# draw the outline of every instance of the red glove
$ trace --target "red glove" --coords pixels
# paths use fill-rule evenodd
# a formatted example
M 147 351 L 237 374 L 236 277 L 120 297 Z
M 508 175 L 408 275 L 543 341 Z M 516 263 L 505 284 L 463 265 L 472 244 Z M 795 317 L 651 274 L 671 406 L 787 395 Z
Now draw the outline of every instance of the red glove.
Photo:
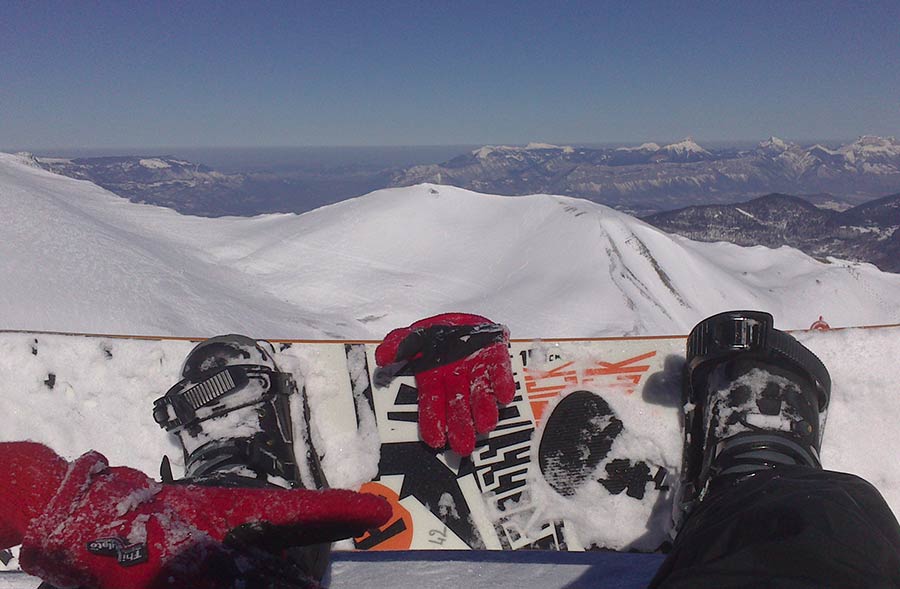
M 392 330 L 375 350 L 376 363 L 385 369 L 376 381 L 405 371 L 415 373 L 419 399 L 419 429 L 423 440 L 431 447 L 442 448 L 449 439 L 450 447 L 462 456 L 469 456 L 474 449 L 476 433 L 488 433 L 496 426 L 498 419 L 498 405 L 511 402 L 516 392 L 508 349 L 509 333 L 506 327 L 476 315 L 448 313 L 417 321 L 408 327 Z
M 104 456 L 91 451 L 70 464 L 45 446 L 30 442 L 0 443 L 3 467 L 0 471 L 0 549 L 22 543 L 19 561 L 23 570 L 59 587 L 88 587 L 100 589 L 143 589 L 169 587 L 216 588 L 210 577 L 210 564 L 234 563 L 237 552 L 222 541 L 239 525 L 243 539 L 256 536 L 262 545 L 276 537 L 281 547 L 328 542 L 356 535 L 384 523 L 391 515 L 389 504 L 379 497 L 342 490 L 323 491 L 252 489 L 159 484 L 133 468 L 109 467 Z

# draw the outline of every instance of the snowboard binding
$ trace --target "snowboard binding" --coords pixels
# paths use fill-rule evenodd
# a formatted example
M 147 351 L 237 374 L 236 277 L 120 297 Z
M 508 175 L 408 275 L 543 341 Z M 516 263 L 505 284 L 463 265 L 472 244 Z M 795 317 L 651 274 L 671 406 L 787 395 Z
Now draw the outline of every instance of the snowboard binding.
M 274 350 L 268 342 L 254 340 L 246 336 L 232 334 L 212 338 L 199 343 L 188 355 L 182 367 L 181 379 L 162 397 L 154 401 L 153 419 L 164 429 L 178 436 L 184 453 L 185 477 L 175 481 L 167 456 L 162 459 L 161 479 L 167 483 L 236 487 L 328 488 L 327 481 L 311 439 L 307 398 L 290 373 L 281 371 L 274 360 Z M 302 547 L 291 547 L 286 550 L 287 559 L 257 554 L 256 561 L 267 563 L 266 586 L 293 587 L 292 580 L 312 577 L 321 580 L 327 569 L 331 545 L 324 544 Z M 299 394 L 302 400 L 305 468 L 301 470 L 295 454 L 290 398 Z M 237 547 L 261 547 L 258 530 L 251 527 L 234 529 L 227 541 Z
M 730 311 L 713 316 L 696 325 L 688 337 L 682 396 L 685 438 L 681 485 L 676 499 L 675 526 L 677 530 L 690 512 L 708 493 L 711 488 L 732 484 L 764 470 L 798 465 L 821 469 L 819 453 L 831 388 L 829 372 L 817 357 L 790 335 L 774 328 L 772 314 L 756 311 Z
M 179 437 L 184 451 L 185 477 L 192 482 L 234 486 L 250 486 L 254 478 L 262 487 L 269 483 L 288 488 L 301 487 L 324 488 L 326 482 L 306 428 L 306 471 L 313 478 L 304 485 L 294 452 L 290 397 L 298 393 L 297 384 L 289 373 L 282 372 L 274 362 L 271 344 L 263 342 L 269 348 L 241 334 L 215 337 L 200 343 L 190 352 L 182 368 L 182 379 L 154 403 L 154 420 L 163 428 Z M 303 394 L 304 419 L 308 421 L 308 405 Z M 164 479 L 171 476 L 164 461 L 163 470 Z

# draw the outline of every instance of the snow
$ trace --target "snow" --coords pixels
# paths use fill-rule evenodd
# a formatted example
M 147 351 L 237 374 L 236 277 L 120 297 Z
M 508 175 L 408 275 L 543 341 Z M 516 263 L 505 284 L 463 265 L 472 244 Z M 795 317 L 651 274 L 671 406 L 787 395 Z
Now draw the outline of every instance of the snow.
M 840 151 L 861 153 L 861 152 L 891 154 L 889 155 L 900 155 L 900 145 L 894 137 L 881 137 L 868 135 L 864 135 L 859 137 L 856 141 L 848 145 L 842 147 Z
M 788 150 L 793 144 L 789 144 L 777 137 L 771 136 L 770 138 L 764 141 L 760 142 L 758 146 L 760 149 L 768 151 L 781 152 Z
M 652 152 L 659 151 L 661 148 L 657 143 L 653 142 L 646 142 L 636 147 L 623 147 L 617 148 L 617 151 L 650 151 Z
M 738 207 L 735 207 L 738 212 L 750 218 L 755 220 L 757 218 L 750 213 Z
M 861 172 L 876 174 L 889 174 L 896 171 L 895 160 L 900 157 L 900 143 L 894 137 L 883 137 L 864 135 L 852 143 L 841 146 L 837 151 L 832 153 L 841 154 L 849 165 L 856 166 Z
M 690 153 L 709 154 L 709 152 L 696 143 L 692 138 L 688 137 L 679 142 L 669 144 L 661 148 L 662 150 L 669 151 L 679 154 Z
M 566 149 L 566 147 L 556 145 L 547 143 L 535 142 L 529 142 L 524 149 L 529 150 L 547 150 L 552 149 L 557 150 L 562 149 Z
M 530 142 L 524 147 L 503 145 L 497 146 L 486 145 L 480 148 L 473 150 L 472 153 L 477 159 L 485 159 L 497 152 L 503 152 L 504 154 L 516 156 L 518 152 L 534 150 L 559 150 L 566 154 L 570 154 L 575 152 L 574 148 L 570 146 L 561 146 L 547 143 L 537 142 Z
M 160 159 L 156 158 L 150 158 L 146 159 L 140 159 L 139 162 L 141 166 L 152 169 L 163 169 L 171 167 L 168 163 Z
M 900 277 L 867 265 L 837 261 L 821 263 L 793 249 L 743 248 L 729 244 L 698 243 L 664 233 L 632 217 L 586 200 L 544 195 L 509 198 L 434 185 L 387 189 L 307 213 L 209 219 L 181 215 L 169 209 L 131 203 L 91 184 L 26 166 L 15 156 L 0 154 L 0 274 L 0 325 L 12 329 L 203 336 L 229 332 L 250 333 L 275 338 L 340 338 L 377 339 L 393 328 L 439 312 L 462 309 L 504 321 L 518 338 L 684 333 L 705 316 L 739 306 L 771 311 L 786 328 L 805 328 L 821 314 L 834 326 L 900 322 Z
M 5 334 L 0 343 L 25 350 L 28 362 L 0 363 L 0 376 L 7 415 L 0 438 L 7 440 L 26 438 L 48 443 L 71 459 L 92 447 L 105 454 L 113 465 L 130 464 L 155 477 L 162 454 L 169 456 L 178 477 L 182 463 L 176 441 L 156 427 L 149 412 L 152 400 L 163 393 L 178 373 L 181 361 L 193 344 L 186 341 L 167 341 L 151 359 L 128 353 L 128 346 L 120 345 L 111 359 L 95 339 L 74 340 L 65 336 L 41 335 L 36 354 L 28 352 L 34 338 L 26 334 Z M 833 378 L 833 391 L 824 436 L 822 460 L 826 468 L 858 474 L 876 485 L 896 514 L 900 511 L 900 466 L 883 440 L 897 430 L 900 402 L 890 367 L 900 355 L 900 328 L 797 333 L 797 337 L 825 362 Z M 615 555 L 629 558 L 631 582 L 606 577 L 610 569 L 623 570 L 624 561 L 605 562 L 603 554 L 560 555 L 426 554 L 417 556 L 393 555 L 339 555 L 332 572 L 332 588 L 382 586 L 386 577 L 399 589 L 411 589 L 439 576 L 450 586 L 494 587 L 541 588 L 579 586 L 586 576 L 598 587 L 621 581 L 626 588 L 643 586 L 660 560 L 658 555 Z M 341 418 L 353 421 L 353 409 L 343 411 L 328 400 L 331 383 L 319 374 L 306 379 L 315 429 L 330 439 L 324 466 L 329 479 L 341 486 L 353 486 L 370 477 L 378 457 L 372 440 L 340 433 L 354 428 L 341 426 Z M 629 511 L 624 493 L 617 502 L 597 501 L 600 490 L 587 487 L 577 497 L 543 502 L 544 513 L 564 513 L 585 524 L 615 526 L 614 522 L 627 520 Z M 641 455 L 659 454 L 661 463 L 670 464 L 680 453 L 678 436 L 634 439 L 629 442 L 643 444 Z M 155 492 L 152 486 L 120 501 L 115 508 L 121 513 Z M 34 391 L 33 382 L 52 371 L 63 375 L 52 389 Z M 294 347 L 279 353 L 278 362 L 284 364 L 294 357 L 300 366 L 311 359 Z M 118 381 L 101 383 L 101 369 L 115 362 Z M 678 378 L 672 378 L 664 385 L 670 389 L 664 396 L 677 394 Z M 450 513 L 457 508 L 448 496 L 438 503 Z M 69 390 L 92 391 L 86 384 L 94 382 L 94 392 L 77 398 Z M 0 357 L 22 357 L 22 353 L 0 348 Z M 675 420 L 676 407 L 652 406 L 653 411 L 664 409 Z M 670 357 L 667 370 L 678 374 L 679 363 Z M 365 584 L 371 578 L 382 579 L 382 584 Z M 33 583 L 7 586 L 34 588 Z M 0 575 L 1 587 L 8 575 Z
M 213 219 L 184 216 L 163 208 L 130 203 L 90 183 L 57 176 L 29 166 L 23 158 L 0 153 L 0 327 L 10 329 L 205 336 L 231 331 L 275 338 L 379 338 L 391 329 L 438 312 L 464 310 L 507 323 L 516 338 L 684 333 L 701 318 L 729 308 L 755 308 L 773 312 L 779 328 L 803 328 L 823 315 L 831 326 L 900 323 L 900 277 L 862 263 L 818 262 L 795 250 L 699 243 L 667 235 L 629 216 L 587 201 L 547 195 L 509 198 L 432 185 L 384 190 L 305 214 Z M 0 380 L 7 413 L 0 440 L 29 439 L 45 442 L 71 458 L 92 448 L 104 453 L 112 464 L 129 464 L 155 476 L 163 453 L 179 466 L 180 448 L 153 423 L 148 404 L 172 385 L 191 342 L 174 340 L 153 358 L 124 354 L 110 360 L 101 345 L 71 345 L 70 338 L 42 336 L 36 354 L 14 365 L 0 361 Z M 828 365 L 834 385 L 821 458 L 826 468 L 859 474 L 877 486 L 894 511 L 900 513 L 900 466 L 883 440 L 897 433 L 900 403 L 892 370 L 900 351 L 897 328 L 797 334 Z M 538 588 L 597 586 L 643 587 L 661 560 L 657 554 L 438 554 L 416 555 L 338 555 L 331 573 L 331 587 L 384 586 L 386 577 L 398 589 L 436 583 L 451 586 Z M 278 360 L 303 372 L 314 421 L 313 440 L 327 447 L 324 469 L 336 486 L 352 487 L 371 477 L 378 458 L 370 428 L 342 429 L 355 410 L 331 402 L 334 379 L 311 369 L 312 359 L 287 351 Z M 97 382 L 96 365 L 106 361 L 122 362 L 114 395 L 96 393 L 75 399 L 73 383 L 61 378 L 41 394 L 23 396 L 28 382 L 75 367 L 84 383 Z M 591 498 L 558 507 L 604 519 Z M 1 574 L 0 587 L 35 587 L 35 581 L 19 574 Z M 665 456 L 678 455 L 678 441 L 665 439 L 648 449 Z M 23 333 L 15 345 L 32 345 Z

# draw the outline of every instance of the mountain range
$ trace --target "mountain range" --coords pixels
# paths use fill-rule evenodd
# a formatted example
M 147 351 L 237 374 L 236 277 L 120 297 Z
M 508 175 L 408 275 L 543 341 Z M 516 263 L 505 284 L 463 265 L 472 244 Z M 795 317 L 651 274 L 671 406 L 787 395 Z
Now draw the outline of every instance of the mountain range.
M 186 214 L 214 217 L 232 215 L 247 216 L 277 212 L 302 212 L 366 193 L 386 185 L 391 174 L 377 166 L 364 164 L 329 167 L 308 167 L 276 171 L 258 170 L 224 173 L 208 166 L 169 155 L 132 155 L 108 157 L 84 157 L 70 158 L 35 156 L 31 154 L 20 154 L 41 168 L 73 178 L 88 180 L 134 202 L 165 206 Z
M 138 156 L 59 158 L 22 155 L 36 166 L 64 175 L 93 182 L 135 202 L 165 206 L 186 214 L 214 216 L 307 211 L 386 184 L 402 185 L 420 181 L 459 185 L 483 192 L 518 195 L 531 192 L 568 193 L 610 203 L 614 208 L 638 214 L 661 229 L 702 241 L 727 241 L 741 245 L 792 246 L 818 258 L 836 257 L 873 263 L 883 270 L 900 273 L 900 221 L 896 219 L 900 184 L 900 143 L 892 139 L 865 136 L 836 150 L 818 145 L 803 147 L 771 137 L 750 150 L 707 150 L 690 139 L 662 146 L 656 143 L 610 149 L 595 149 L 534 143 L 521 147 L 481 147 L 444 164 L 422 165 L 394 171 L 346 165 L 338 169 L 309 169 L 281 172 L 222 173 L 204 165 L 169 156 Z M 801 199 L 779 192 L 748 201 L 747 196 L 774 186 L 804 194 Z M 895 194 L 873 200 L 869 197 L 890 187 Z M 811 191 L 827 189 L 832 192 L 812 195 Z M 835 196 L 842 185 L 848 190 Z
M 869 265 L 835 260 L 822 263 L 793 248 L 747 248 L 725 243 L 701 243 L 668 233 L 607 206 L 564 196 L 536 195 L 513 198 L 430 184 L 381 190 L 306 213 L 213 218 L 182 215 L 170 209 L 132 203 L 92 183 L 74 180 L 36 167 L 29 158 L 0 154 L 0 317 L 3 328 L 196 336 L 227 332 L 244 332 L 286 338 L 377 338 L 393 328 L 439 312 L 465 310 L 505 322 L 517 337 L 590 336 L 683 333 L 705 316 L 731 308 L 754 308 L 771 311 L 784 328 L 806 328 L 821 314 L 834 326 L 900 322 L 900 277 Z
M 390 185 L 402 186 L 428 182 L 453 185 L 491 194 L 516 195 L 542 193 L 575 196 L 606 204 L 625 211 L 643 215 L 694 205 L 731 203 L 767 193 L 810 194 L 829 194 L 854 204 L 900 191 L 900 142 L 892 138 L 862 136 L 855 141 L 833 149 L 819 144 L 805 147 L 773 137 L 750 149 L 707 150 L 691 139 L 662 146 L 656 143 L 646 143 L 636 147 L 612 148 L 594 148 L 532 144 L 524 147 L 486 146 L 440 164 L 414 166 L 394 175 Z
M 820 259 L 830 257 L 869 262 L 888 272 L 900 273 L 900 193 L 874 200 L 843 211 L 820 208 L 801 198 L 782 194 L 771 194 L 738 204 L 695 206 L 648 216 L 643 220 L 667 232 L 706 242 L 725 241 L 743 246 L 794 247 Z
M 771 193 L 798 194 L 821 206 L 848 208 L 868 200 L 900 192 L 900 143 L 892 138 L 866 136 L 833 149 L 822 145 L 802 146 L 772 137 L 751 149 L 706 149 L 690 139 L 670 144 L 645 143 L 635 147 L 603 148 L 578 147 L 533 143 L 526 146 L 483 146 L 444 162 L 401 167 L 371 162 L 286 168 L 276 165 L 226 173 L 179 157 L 156 155 L 69 158 L 30 156 L 37 165 L 60 174 L 91 181 L 133 201 L 170 207 L 184 213 L 206 216 L 249 215 L 277 212 L 304 212 L 384 187 L 413 185 L 425 182 L 462 187 L 484 193 L 505 195 L 556 194 L 586 198 L 639 216 L 701 204 L 728 204 Z

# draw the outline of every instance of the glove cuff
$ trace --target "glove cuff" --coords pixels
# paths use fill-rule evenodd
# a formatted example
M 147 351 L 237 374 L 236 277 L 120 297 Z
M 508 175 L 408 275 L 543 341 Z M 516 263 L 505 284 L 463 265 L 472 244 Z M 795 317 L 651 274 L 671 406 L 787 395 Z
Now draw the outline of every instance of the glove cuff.
M 52 490 L 56 493 L 44 505 L 43 511 L 32 518 L 23 539 L 19 558 L 20 566 L 28 573 L 50 581 L 57 585 L 69 584 L 76 586 L 89 584 L 90 578 L 86 577 L 82 578 L 72 574 L 66 563 L 75 562 L 83 546 L 53 546 L 57 551 L 53 560 L 42 558 L 42 551 L 46 551 L 45 541 L 59 531 L 72 524 L 72 515 L 81 511 L 83 498 L 88 494 L 94 477 L 108 468 L 107 458 L 95 451 L 90 451 L 69 464 L 60 481 Z
M 43 512 L 59 488 L 67 471 L 68 463 L 47 446 L 33 442 L 2 442 L 0 446 L 0 530 L 0 548 L 10 547 L 21 543 L 25 532 L 33 519 Z

